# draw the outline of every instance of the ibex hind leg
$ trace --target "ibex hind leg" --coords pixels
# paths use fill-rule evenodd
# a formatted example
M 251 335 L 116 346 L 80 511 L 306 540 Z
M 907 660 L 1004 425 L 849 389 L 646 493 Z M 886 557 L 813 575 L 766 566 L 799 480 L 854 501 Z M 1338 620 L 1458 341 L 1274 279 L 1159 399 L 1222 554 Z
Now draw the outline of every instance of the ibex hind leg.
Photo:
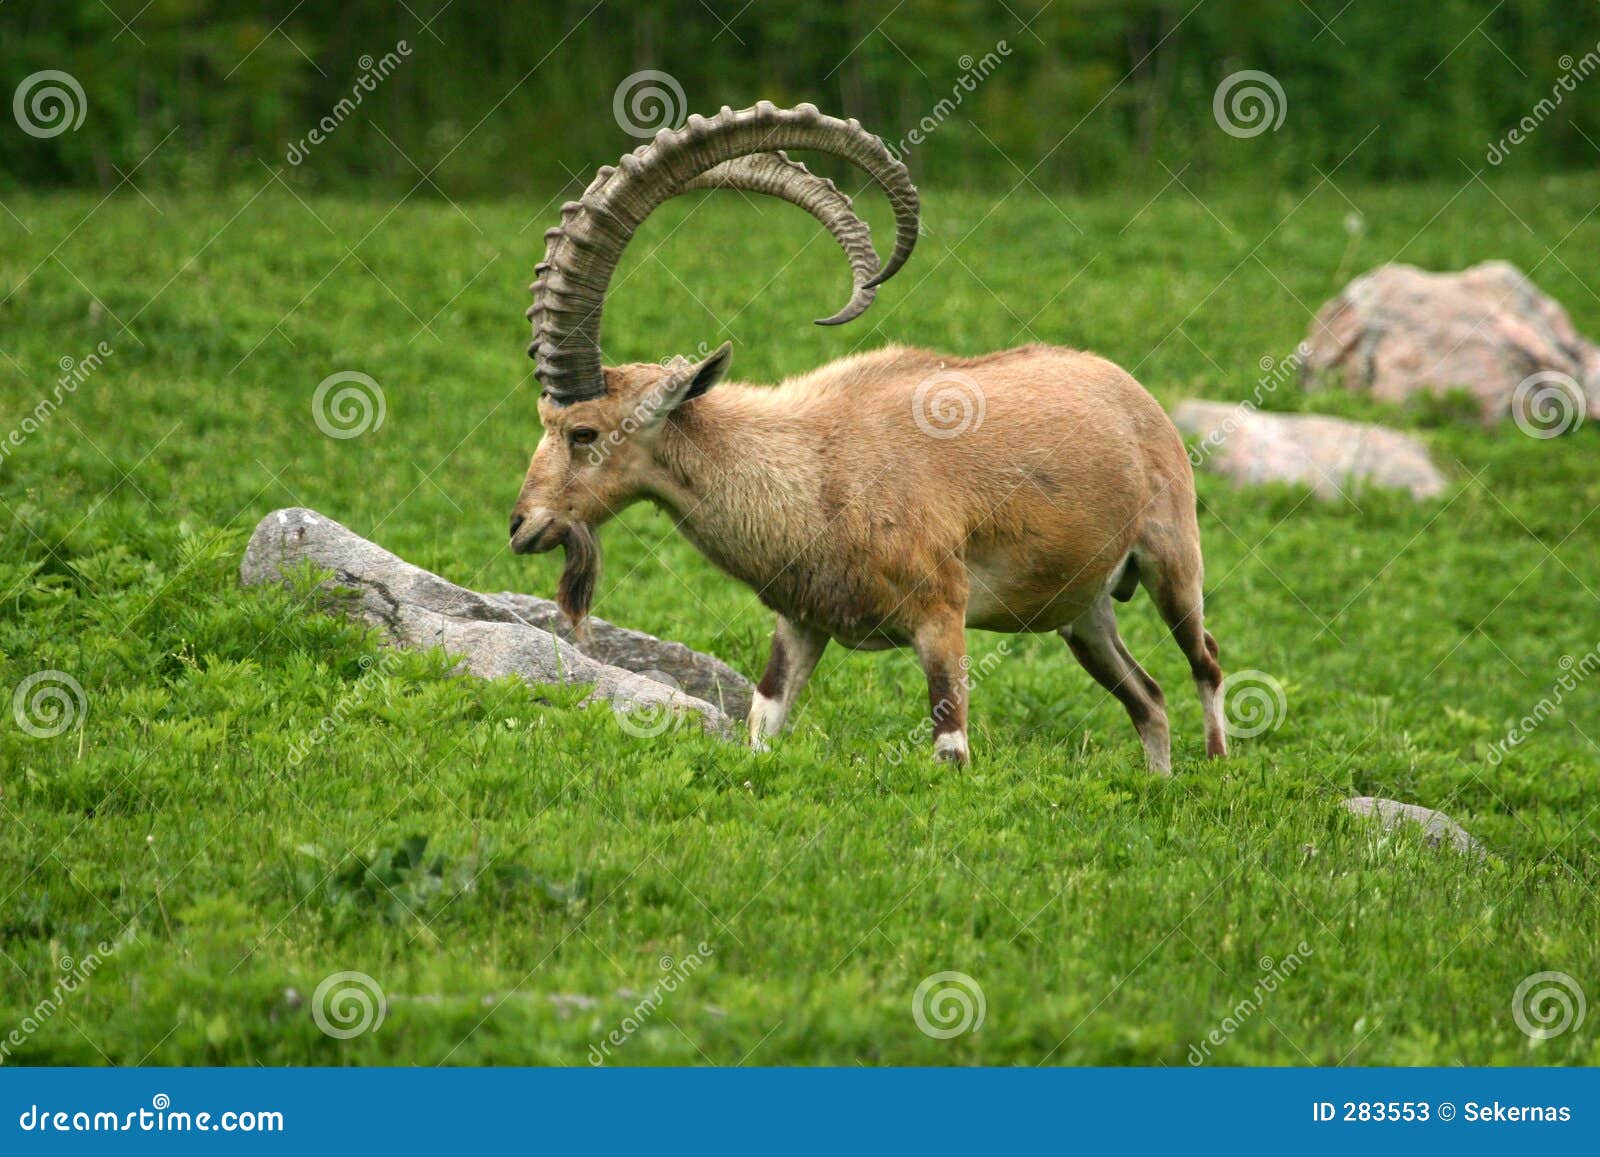
M 1221 689 L 1223 677 L 1218 661 L 1218 644 L 1204 628 L 1202 581 L 1203 567 L 1196 537 L 1193 542 L 1161 552 L 1141 550 L 1140 578 L 1187 660 L 1202 704 L 1207 757 L 1218 758 L 1227 756 Z
M 1163 694 L 1158 684 L 1134 659 L 1119 635 L 1113 607 L 1108 593 L 1101 595 L 1091 609 L 1070 625 L 1059 631 L 1084 669 L 1122 703 L 1130 717 L 1145 749 L 1147 766 L 1152 773 L 1170 775 L 1170 738 Z

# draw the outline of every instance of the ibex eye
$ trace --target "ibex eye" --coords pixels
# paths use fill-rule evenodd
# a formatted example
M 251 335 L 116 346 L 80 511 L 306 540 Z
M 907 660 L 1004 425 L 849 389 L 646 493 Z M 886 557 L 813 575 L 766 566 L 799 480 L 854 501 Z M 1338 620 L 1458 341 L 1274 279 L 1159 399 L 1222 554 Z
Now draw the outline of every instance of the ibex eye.
M 589 428 L 579 428 L 571 431 L 569 435 L 569 440 L 573 445 L 584 446 L 594 443 L 598 436 L 597 431 Z

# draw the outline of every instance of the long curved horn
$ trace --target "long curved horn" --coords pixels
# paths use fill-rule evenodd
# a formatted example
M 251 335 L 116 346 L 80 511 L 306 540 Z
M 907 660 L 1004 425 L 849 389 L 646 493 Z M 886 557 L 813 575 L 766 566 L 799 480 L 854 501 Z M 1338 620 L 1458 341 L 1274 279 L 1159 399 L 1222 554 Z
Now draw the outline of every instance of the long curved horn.
M 765 102 L 737 112 L 725 107 L 713 118 L 691 116 L 684 128 L 659 132 L 651 143 L 623 157 L 615 168 L 602 168 L 581 198 L 562 207 L 562 224 L 546 232 L 547 250 L 532 286 L 534 339 L 529 351 L 546 395 L 561 405 L 604 394 L 599 341 L 601 313 L 607 288 L 626 244 L 651 211 L 707 171 L 736 158 L 788 148 L 827 151 L 859 166 L 884 188 L 896 215 L 896 245 L 886 265 L 860 288 L 869 291 L 900 269 L 917 239 L 919 201 L 906 169 L 879 140 L 856 123 L 825 116 L 808 104 L 785 110 Z
M 794 161 L 781 152 L 754 154 L 726 161 L 686 183 L 681 191 L 730 188 L 781 198 L 807 211 L 830 232 L 845 253 L 852 270 L 854 290 L 850 301 L 834 315 L 815 321 L 820 326 L 840 325 L 861 315 L 873 303 L 877 290 L 868 286 L 881 269 L 868 226 L 854 211 L 851 199 L 837 189 L 832 181 L 811 173 L 804 164 Z

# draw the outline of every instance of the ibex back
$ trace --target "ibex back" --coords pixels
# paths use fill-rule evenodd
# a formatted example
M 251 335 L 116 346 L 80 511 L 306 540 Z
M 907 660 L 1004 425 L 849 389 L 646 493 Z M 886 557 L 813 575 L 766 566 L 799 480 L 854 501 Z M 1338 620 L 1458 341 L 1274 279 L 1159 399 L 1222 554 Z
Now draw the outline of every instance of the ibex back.
M 918 201 L 903 167 L 855 123 L 763 104 L 668 131 L 599 175 L 580 201 L 565 206 L 535 284 L 534 324 L 544 431 L 511 519 L 511 547 L 522 554 L 567 547 L 559 598 L 575 622 L 586 616 L 600 562 L 594 528 L 636 500 L 650 499 L 668 510 L 694 544 L 719 568 L 750 585 L 779 616 L 770 658 L 748 722 L 756 745 L 780 730 L 830 638 L 856 650 L 911 646 L 926 673 L 936 755 L 960 762 L 968 760 L 966 627 L 1009 632 L 1059 631 L 1084 668 L 1126 706 L 1155 772 L 1170 771 L 1170 743 L 1162 692 L 1119 638 L 1112 603 L 1145 586 L 1187 658 L 1202 700 L 1208 755 L 1225 755 L 1216 644 L 1202 625 L 1202 566 L 1191 468 L 1179 435 L 1156 401 L 1126 372 L 1089 353 L 1038 345 L 968 359 L 894 346 L 840 361 L 772 388 L 722 383 L 732 352 L 727 344 L 702 361 L 601 367 L 598 317 L 611 271 L 632 232 L 655 205 L 686 188 L 736 187 L 782 197 L 812 212 L 844 247 L 856 279 L 851 303 L 823 325 L 849 320 L 870 306 L 876 286 L 898 269 L 915 245 Z M 881 271 L 865 225 L 837 189 L 773 149 L 822 148 L 860 164 L 884 187 L 897 213 L 897 246 Z

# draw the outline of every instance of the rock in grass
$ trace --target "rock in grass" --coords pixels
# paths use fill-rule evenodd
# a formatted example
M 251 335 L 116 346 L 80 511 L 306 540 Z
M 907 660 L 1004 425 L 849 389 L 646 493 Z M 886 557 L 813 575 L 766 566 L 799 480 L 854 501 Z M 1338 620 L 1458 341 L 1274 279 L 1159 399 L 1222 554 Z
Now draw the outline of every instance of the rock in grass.
M 581 644 L 569 640 L 557 608 L 552 601 L 514 594 L 479 594 L 406 562 L 326 516 L 302 507 L 271 512 L 258 524 L 246 548 L 240 575 L 245 585 L 282 581 L 305 563 L 333 573 L 328 585 L 353 592 L 339 607 L 386 632 L 396 645 L 416 649 L 439 647 L 459 657 L 469 673 L 491 679 L 515 674 L 532 685 L 593 684 L 592 699 L 608 700 L 619 712 L 638 713 L 655 721 L 647 729 L 652 735 L 666 728 L 653 725 L 671 714 L 696 716 L 707 731 L 731 736 L 734 720 L 747 712 L 751 694 L 749 683 L 721 661 L 678 644 L 591 618 L 588 623 L 592 637 Z
M 1333 499 L 1365 485 L 1405 490 L 1418 500 L 1434 497 L 1445 489 L 1446 481 L 1421 442 L 1407 434 L 1376 425 L 1314 415 L 1264 413 L 1247 405 L 1190 400 L 1181 403 L 1172 417 L 1182 433 L 1201 439 L 1190 457 L 1199 464 L 1242 485 L 1275 482 L 1308 485 L 1320 498 Z
M 1541 429 L 1562 433 L 1586 417 L 1600 417 L 1600 347 L 1580 336 L 1562 307 L 1535 287 L 1517 268 L 1503 261 L 1488 261 L 1456 273 L 1432 273 L 1404 264 L 1385 265 L 1357 278 L 1319 311 L 1308 334 L 1304 372 L 1307 387 L 1336 386 L 1368 392 L 1383 401 L 1402 402 L 1419 393 L 1438 394 L 1463 387 L 1476 398 L 1485 424 L 1497 423 L 1510 414 Z
M 1342 802 L 1342 806 L 1354 815 L 1374 818 L 1387 830 L 1393 830 L 1408 823 L 1420 826 L 1423 830 L 1425 840 L 1433 847 L 1448 845 L 1459 852 L 1481 858 L 1486 854 L 1482 845 L 1448 816 L 1439 811 L 1390 799 L 1369 796 L 1351 798 Z
M 749 681 L 720 659 L 696 651 L 679 642 L 661 639 L 644 632 L 621 627 L 592 616 L 585 622 L 587 638 L 577 641 L 570 625 L 554 600 L 513 592 L 480 595 L 490 604 L 502 607 L 519 620 L 548 631 L 570 645 L 577 646 L 590 658 L 635 672 L 656 672 L 667 676 L 685 693 L 713 704 L 732 719 L 744 719 L 749 713 L 753 690 Z

